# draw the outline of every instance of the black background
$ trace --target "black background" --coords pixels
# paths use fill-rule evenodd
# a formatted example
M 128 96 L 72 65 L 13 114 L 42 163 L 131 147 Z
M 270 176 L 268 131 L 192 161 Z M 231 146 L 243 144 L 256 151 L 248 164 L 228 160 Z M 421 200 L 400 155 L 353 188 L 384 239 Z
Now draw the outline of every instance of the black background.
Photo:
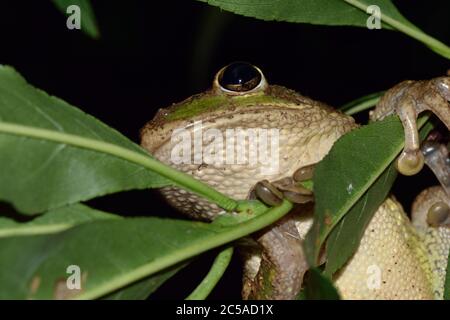
M 216 71 L 231 61 L 244 60 L 260 66 L 269 82 L 286 86 L 313 98 L 337 106 L 363 95 L 386 89 L 405 79 L 424 79 L 443 75 L 450 66 L 447 60 L 439 56 L 420 43 L 398 32 L 345 27 L 331 27 L 258 21 L 228 13 L 193 0 L 167 1 L 116 1 L 94 0 L 93 4 L 101 33 L 100 40 L 93 40 L 81 32 L 66 29 L 66 17 L 48 1 L 11 1 L 0 1 L 0 63 L 12 65 L 33 85 L 61 98 L 93 115 L 137 142 L 139 129 L 153 116 L 157 109 L 207 89 Z M 153 190 L 123 193 L 94 200 L 88 203 L 97 208 L 131 216 L 145 215 L 178 216 Z M 450 1 L 394 1 L 404 15 L 427 33 L 447 43 L 450 39 L 449 17 Z M 210 253 L 201 258 L 160 288 L 154 297 L 161 299 L 183 298 L 195 285 L 206 271 L 214 254 Z M 420 175 L 410 178 L 401 177 L 396 182 L 394 192 L 408 210 L 414 196 L 424 187 L 436 183 L 429 171 L 425 170 Z M 236 256 L 231 266 L 211 296 L 213 298 L 238 298 L 240 290 L 240 262 Z

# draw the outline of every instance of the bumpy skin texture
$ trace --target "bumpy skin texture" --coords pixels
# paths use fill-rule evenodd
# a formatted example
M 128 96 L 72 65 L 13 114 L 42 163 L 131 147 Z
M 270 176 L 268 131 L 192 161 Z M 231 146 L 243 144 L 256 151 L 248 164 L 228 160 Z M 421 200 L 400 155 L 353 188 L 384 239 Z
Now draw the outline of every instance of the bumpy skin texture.
M 224 102 L 225 108 L 218 107 L 207 112 L 190 118 L 167 122 L 163 120 L 187 102 L 183 102 L 159 112 L 155 119 L 148 123 L 141 132 L 142 140 L 142 145 L 161 161 L 166 163 L 207 183 L 219 191 L 235 199 L 246 199 L 250 190 L 257 182 L 265 179 L 272 181 L 292 175 L 297 168 L 318 162 L 329 150 L 336 139 L 357 126 L 353 119 L 325 105 L 302 96 L 291 90 L 276 86 L 269 86 L 264 95 L 273 98 L 268 102 L 261 102 L 256 99 L 244 105 L 238 100 L 242 97 L 226 97 Z M 252 128 L 279 129 L 279 171 L 273 174 L 267 175 L 262 172 L 259 163 L 253 165 L 245 164 L 218 165 L 210 164 L 172 164 L 171 159 L 171 152 L 174 145 L 171 141 L 171 133 L 178 128 L 185 128 L 194 134 L 194 121 L 202 120 L 203 131 L 212 128 L 219 129 L 225 137 L 225 130 L 231 128 Z M 218 207 L 195 195 L 173 187 L 163 188 L 162 193 L 173 206 L 196 219 L 211 220 L 222 211 Z M 211 143 L 204 136 L 203 144 L 204 150 Z M 235 157 L 242 151 L 235 149 Z M 195 151 L 193 141 L 191 150 Z M 209 92 L 205 96 L 213 94 Z
M 346 265 L 335 277 L 335 283 L 343 298 L 348 299 L 443 299 L 443 293 L 447 261 L 450 245 L 450 229 L 444 226 L 436 227 L 430 227 L 426 221 L 428 210 L 436 201 L 442 201 L 450 205 L 449 197 L 445 193 L 442 187 L 435 186 L 424 190 L 416 199 L 413 206 L 412 219 L 412 225 L 400 205 L 394 198 L 387 199 L 374 215 L 366 230 L 356 253 Z
M 220 191 L 236 199 L 246 199 L 255 183 L 265 179 L 272 181 L 291 176 L 296 169 L 320 161 L 339 137 L 357 126 L 351 118 L 323 104 L 304 97 L 283 87 L 269 86 L 265 91 L 243 97 L 222 96 L 216 101 L 217 90 L 196 96 L 169 108 L 160 110 L 157 116 L 144 127 L 141 133 L 143 146 L 158 159 L 205 182 Z M 437 265 L 441 269 L 448 253 L 448 247 L 439 247 L 435 232 L 427 228 L 420 232 L 414 230 L 399 204 L 394 199 L 388 199 L 375 214 L 367 229 L 356 254 L 336 276 L 336 284 L 343 297 L 353 299 L 393 299 L 397 298 L 414 299 L 429 299 L 442 296 L 439 282 L 434 274 Z M 244 251 L 245 257 L 243 298 L 293 299 L 301 286 L 303 275 L 308 267 L 304 261 L 301 243 L 312 222 L 312 207 L 297 213 L 292 213 L 274 226 L 259 233 L 250 249 Z M 271 128 L 280 129 L 280 171 L 271 175 L 261 173 L 260 165 L 236 165 L 172 164 L 170 158 L 174 144 L 171 140 L 171 135 L 176 128 L 184 128 L 193 133 L 194 121 L 203 121 L 203 130 L 215 128 L 221 131 L 231 128 Z M 223 211 L 219 207 L 195 195 L 174 187 L 162 189 L 164 195 L 172 205 L 195 219 L 212 220 Z M 182 109 L 203 99 L 213 101 L 214 107 L 207 109 L 200 107 L 201 112 L 185 116 Z M 367 287 L 373 264 L 381 269 L 381 282 L 379 288 Z M 439 231 L 441 236 L 449 243 L 450 235 Z M 431 234 L 428 242 L 422 241 L 427 233 Z M 206 148 L 210 142 L 205 139 L 202 143 Z
M 341 295 L 345 299 L 435 299 L 433 291 L 433 277 L 426 247 L 410 224 L 399 203 L 391 198 L 385 201 L 375 214 L 365 231 L 357 251 L 352 258 L 340 271 L 335 279 L 335 283 Z
M 431 266 L 432 273 L 434 277 L 434 287 L 435 297 L 442 298 L 444 284 L 448 259 L 447 259 L 450 249 L 450 229 L 448 225 L 443 225 L 434 227 L 430 227 L 427 221 L 427 217 L 429 208 L 438 201 L 445 203 L 450 207 L 450 198 L 441 186 L 435 186 L 422 191 L 416 198 L 412 207 L 412 222 L 426 248 Z

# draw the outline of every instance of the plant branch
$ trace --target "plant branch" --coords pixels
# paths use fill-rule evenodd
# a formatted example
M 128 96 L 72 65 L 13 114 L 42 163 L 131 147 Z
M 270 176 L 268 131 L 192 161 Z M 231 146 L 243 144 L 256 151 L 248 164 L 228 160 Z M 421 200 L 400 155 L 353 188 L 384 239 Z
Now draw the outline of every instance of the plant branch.
M 210 270 L 206 276 L 194 290 L 185 300 L 203 300 L 208 297 L 208 296 L 217 284 L 223 275 L 229 264 L 231 260 L 233 254 L 234 248 L 230 246 L 221 251 L 217 256 L 214 261 Z

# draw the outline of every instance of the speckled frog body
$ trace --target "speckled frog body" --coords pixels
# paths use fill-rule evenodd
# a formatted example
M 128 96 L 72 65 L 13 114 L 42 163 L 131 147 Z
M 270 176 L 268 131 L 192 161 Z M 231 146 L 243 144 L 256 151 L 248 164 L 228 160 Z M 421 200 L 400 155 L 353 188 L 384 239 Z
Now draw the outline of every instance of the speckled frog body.
M 328 106 L 280 86 L 269 85 L 258 68 L 245 63 L 234 63 L 221 69 L 214 79 L 212 89 L 160 111 L 141 131 L 141 145 L 159 160 L 195 177 L 234 199 L 247 199 L 255 196 L 267 203 L 272 198 L 285 197 L 299 204 L 294 211 L 271 227 L 254 235 L 253 246 L 242 250 L 245 258 L 244 271 L 243 297 L 249 299 L 294 299 L 301 289 L 304 275 L 308 268 L 302 247 L 302 241 L 312 222 L 313 205 L 310 193 L 298 187 L 299 175 L 308 180 L 311 176 L 308 170 L 325 156 L 339 137 L 358 126 L 352 118 Z M 437 147 L 429 149 L 440 156 L 434 163 L 434 172 L 438 173 L 442 186 L 436 186 L 421 193 L 415 201 L 411 221 L 404 212 L 401 205 L 392 197 L 388 198 L 375 213 L 364 234 L 356 253 L 332 279 L 344 299 L 442 299 L 445 274 L 450 243 L 450 225 L 449 166 L 447 148 Z M 405 148 L 397 162 L 397 169 L 404 174 L 416 174 L 430 157 L 423 157 L 419 144 L 416 124 L 417 114 L 424 110 L 431 110 L 449 127 L 450 78 L 443 77 L 425 81 L 405 81 L 388 91 L 371 114 L 374 121 L 396 112 L 405 127 Z M 269 149 L 278 151 L 276 170 L 262 170 L 262 161 L 205 161 L 205 149 L 212 156 L 228 160 L 226 152 L 231 152 L 234 160 L 246 152 L 252 140 L 245 135 L 241 144 L 234 143 L 235 148 L 217 147 L 217 136 L 229 138 L 230 130 L 263 129 L 268 141 L 277 140 Z M 176 187 L 165 187 L 161 191 L 167 200 L 177 209 L 195 219 L 210 221 L 224 212 L 221 208 L 194 194 Z M 199 139 L 187 140 L 190 153 L 187 161 L 174 161 L 182 134 Z M 267 284 L 267 271 L 272 273 L 271 281 Z

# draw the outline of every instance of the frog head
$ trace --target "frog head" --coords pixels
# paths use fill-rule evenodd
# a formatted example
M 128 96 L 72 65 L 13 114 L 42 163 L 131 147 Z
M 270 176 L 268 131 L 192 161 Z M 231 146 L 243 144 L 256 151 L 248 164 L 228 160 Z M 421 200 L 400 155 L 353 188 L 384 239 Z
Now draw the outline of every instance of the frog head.
M 356 126 L 353 119 L 335 110 L 323 103 L 312 100 L 282 86 L 270 85 L 260 69 L 248 63 L 238 62 L 226 66 L 216 73 L 210 89 L 166 108 L 160 109 L 154 118 L 141 131 L 142 145 L 159 160 L 199 179 L 221 192 L 235 199 L 246 199 L 255 183 L 264 180 L 273 181 L 292 175 L 297 169 L 320 161 L 339 137 Z M 163 190 L 164 196 L 177 208 L 193 217 L 209 220 L 216 216 L 221 210 L 197 196 L 176 188 L 169 187 Z M 267 146 L 266 150 L 260 150 L 261 145 Z

